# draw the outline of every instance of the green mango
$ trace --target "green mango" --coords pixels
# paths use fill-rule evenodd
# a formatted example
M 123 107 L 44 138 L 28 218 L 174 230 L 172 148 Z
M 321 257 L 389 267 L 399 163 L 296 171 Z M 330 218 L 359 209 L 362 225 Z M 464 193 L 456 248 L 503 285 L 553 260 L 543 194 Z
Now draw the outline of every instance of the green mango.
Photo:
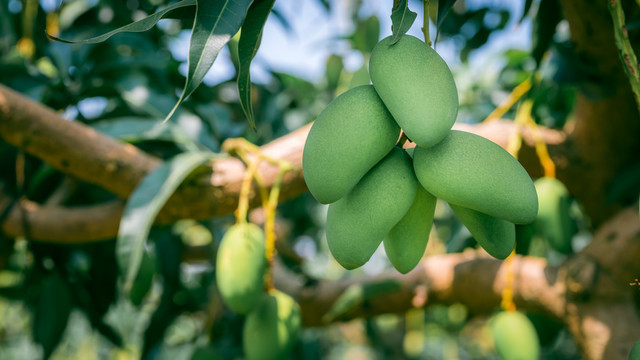
M 403 217 L 391 230 L 383 242 L 386 254 L 393 266 L 401 273 L 405 274 L 412 270 L 418 264 L 422 257 L 426 248 L 429 239 L 429 235 L 433 221 L 437 199 L 420 186 L 418 186 L 415 198 L 409 210 Z
M 272 293 L 262 296 L 258 305 L 253 311 L 248 314 L 243 327 L 243 346 L 247 360 L 273 360 L 284 359 L 294 344 L 301 327 L 301 318 L 299 305 L 288 295 L 277 290 Z
M 574 223 L 571 218 L 570 213 L 571 200 L 568 191 L 562 182 L 554 178 L 544 177 L 537 179 L 534 183 L 537 191 L 539 204 L 538 213 L 535 223 L 536 232 L 546 239 L 552 248 L 562 253 L 567 254 L 572 253 L 571 241 L 577 230 Z
M 453 204 L 449 204 L 456 215 L 471 233 L 475 240 L 492 256 L 499 259 L 505 259 L 514 250 L 516 236 L 514 224 L 510 222 L 467 208 L 459 206 Z
M 356 185 L 361 178 L 393 148 L 399 137 L 400 129 L 391 116 L 371 85 L 362 85 L 346 91 L 331 102 L 320 114 L 312 126 L 305 143 L 302 164 L 305 181 L 312 195 L 322 204 L 332 203 L 341 198 Z
M 431 147 L 444 139 L 456 120 L 458 109 L 458 94 L 454 79 L 450 70 L 445 62 L 436 51 L 419 39 L 409 35 L 403 35 L 395 45 L 388 45 L 391 36 L 381 40 L 374 48 L 369 61 L 369 70 L 373 86 L 389 111 L 411 141 L 422 147 Z
M 628 360 L 640 360 L 640 339 L 638 339 L 634 344 L 630 352 Z
M 329 206 L 326 227 L 326 234 L 329 250 L 337 261 L 346 269 L 353 269 L 361 266 L 366 263 L 392 228 L 400 221 L 410 208 L 416 195 L 418 183 L 412 170 L 409 158 L 401 149 L 394 147 L 392 151 L 362 178 L 360 182 L 346 196 Z
M 245 314 L 249 312 L 257 305 L 264 288 L 264 277 L 267 265 L 266 258 L 265 237 L 261 228 L 251 223 L 237 224 L 230 227 L 223 237 L 216 257 L 216 280 L 218 289 L 225 304 L 238 313 Z
M 495 348 L 499 356 L 504 360 L 535 360 L 539 359 L 540 351 L 540 345 L 536 331 L 532 323 L 523 313 L 515 311 L 503 311 L 494 316 L 490 322 L 490 326 L 494 340 Z
M 416 147 L 413 158 L 413 164 L 416 176 L 424 188 L 435 196 L 452 204 L 471 209 L 518 224 L 530 223 L 535 220 L 538 209 L 537 195 L 533 182 L 526 171 L 517 160 L 501 147 L 486 138 L 467 132 L 452 130 L 448 136 L 436 146 L 429 148 Z

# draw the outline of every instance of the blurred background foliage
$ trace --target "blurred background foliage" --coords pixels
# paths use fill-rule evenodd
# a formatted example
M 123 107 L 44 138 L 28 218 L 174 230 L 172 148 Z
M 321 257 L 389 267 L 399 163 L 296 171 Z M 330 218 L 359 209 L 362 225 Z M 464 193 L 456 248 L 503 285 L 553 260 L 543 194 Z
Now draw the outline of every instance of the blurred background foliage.
M 380 17 L 363 13 L 367 1 L 317 1 L 327 13 L 339 6 L 348 9 L 349 30 L 329 42 L 347 42 L 349 50 L 327 56 L 325 76 L 312 81 L 283 71 L 269 70 L 268 80 L 253 84 L 253 104 L 257 121 L 257 132 L 251 131 L 239 103 L 233 70 L 224 81 L 202 84 L 164 127 L 158 124 L 175 103 L 185 83 L 184 60 L 172 50 L 172 43 L 185 40 L 181 33 L 192 28 L 193 9 L 180 12 L 146 32 L 117 35 L 100 44 L 73 45 L 47 40 L 44 29 L 65 39 L 84 38 L 101 34 L 157 11 L 168 4 L 169 0 L 75 0 L 65 1 L 9 0 L 0 2 L 0 82 L 57 111 L 71 121 L 82 122 L 103 133 L 130 143 L 164 160 L 183 151 L 206 149 L 217 153 L 223 140 L 241 136 L 260 145 L 310 122 L 339 93 L 369 81 L 366 65 L 371 48 L 390 31 L 381 27 Z M 56 245 L 4 238 L 0 242 L 0 359 L 134 359 L 143 356 L 159 359 L 242 359 L 241 329 L 244 318 L 221 306 L 212 281 L 215 269 L 210 262 L 185 260 L 191 248 L 207 252 L 212 260 L 219 240 L 234 218 L 222 217 L 206 221 L 183 220 L 174 225 L 153 228 L 145 255 L 134 303 L 119 298 L 114 240 L 82 245 Z M 560 129 L 569 120 L 576 88 L 589 88 L 588 68 L 569 67 L 572 52 L 567 27 L 559 16 L 556 0 L 524 1 L 519 14 L 504 1 L 457 1 L 440 27 L 438 40 L 460 57 L 452 66 L 460 94 L 459 122 L 474 123 L 484 120 L 517 85 L 530 78 L 535 79 L 528 97 L 534 101 L 532 116 L 539 124 Z M 303 330 L 290 359 L 497 359 L 485 317 L 471 315 L 462 304 L 417 309 L 401 315 L 387 315 Z M 325 210 L 308 193 L 278 206 L 279 260 L 310 282 L 320 278 L 335 279 L 392 270 L 385 257 L 378 253 L 361 269 L 346 272 L 332 260 L 323 238 Z M 68 177 L 35 158 L 23 154 L 0 140 L 0 181 L 6 193 L 46 204 L 69 205 L 101 203 L 115 196 L 101 189 Z M 444 203 L 439 204 L 427 254 L 460 252 L 477 244 Z M 578 359 L 577 349 L 564 328 L 539 314 L 529 314 L 541 337 L 544 359 Z M 511 48 L 487 51 L 496 34 L 530 23 L 531 49 Z M 567 256 L 550 248 L 543 238 L 535 237 L 518 251 L 548 258 L 550 262 L 559 262 Z M 574 240 L 574 251 L 590 240 L 577 204 L 573 215 L 579 230 Z M 304 34 L 295 34 L 278 1 L 271 16 L 298 41 L 304 41 Z M 232 39 L 226 53 L 237 72 L 237 38 Z M 359 52 L 362 64 L 349 71 L 345 53 Z M 483 62 L 469 63 L 474 52 L 483 52 Z M 24 165 L 24 176 L 17 176 L 16 165 Z M 411 1 L 410 8 L 421 9 L 420 1 Z M 260 210 L 253 211 L 253 219 L 260 223 Z M 503 116 L 514 119 L 516 107 Z

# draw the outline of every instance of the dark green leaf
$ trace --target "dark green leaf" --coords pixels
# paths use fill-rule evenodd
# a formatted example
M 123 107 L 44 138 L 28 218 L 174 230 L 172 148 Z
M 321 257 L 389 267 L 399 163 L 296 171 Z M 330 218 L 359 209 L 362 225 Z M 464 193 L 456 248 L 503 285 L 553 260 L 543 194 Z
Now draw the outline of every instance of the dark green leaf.
M 562 12 L 558 0 L 541 0 L 533 26 L 532 35 L 532 54 L 538 66 L 544 54 L 549 48 L 553 40 L 553 36 L 555 33 L 557 24 L 562 20 Z
M 188 63 L 189 63 L 187 79 L 185 86 L 179 100 L 165 119 L 166 122 L 173 114 L 181 103 L 199 86 L 221 50 L 238 31 L 253 0 L 217 0 L 213 1 L 201 0 L 198 3 L 190 41 Z
M 46 275 L 42 280 L 40 296 L 38 298 L 35 310 L 33 322 L 33 337 L 34 341 L 42 346 L 45 360 L 49 358 L 59 343 L 61 339 L 68 322 L 68 318 L 73 307 L 73 301 L 68 284 L 59 273 L 54 272 Z
M 179 154 L 150 173 L 140 182 L 128 200 L 123 213 L 116 244 L 116 252 L 120 269 L 125 276 L 124 288 L 126 293 L 129 292 L 138 273 L 143 256 L 144 245 L 155 217 L 169 198 L 188 175 L 196 168 L 212 158 L 209 153 L 193 152 Z
M 436 28 L 439 29 L 442 23 L 446 17 L 448 13 L 453 6 L 455 4 L 456 0 L 438 0 L 438 12 L 437 17 Z
M 249 9 L 246 17 L 242 26 L 242 30 L 238 46 L 239 68 L 237 82 L 241 106 L 250 124 L 254 131 L 256 130 L 254 115 L 251 99 L 251 90 L 250 65 L 257 52 L 260 45 L 262 35 L 263 27 L 276 0 L 256 0 Z
M 51 35 L 47 33 L 47 35 L 50 39 L 62 42 L 76 44 L 89 44 L 102 42 L 114 35 L 124 32 L 142 32 L 151 29 L 157 22 L 166 17 L 168 17 L 168 14 L 173 11 L 179 9 L 189 6 L 193 6 L 197 4 L 197 0 L 184 0 L 167 7 L 153 14 L 142 19 L 109 32 L 102 35 L 87 39 L 74 41 L 62 39 Z
M 392 25 L 392 37 L 390 41 L 389 45 L 393 45 L 410 29 L 418 14 L 412 11 L 408 7 L 407 0 L 401 0 L 398 4 L 393 10 L 391 15 Z

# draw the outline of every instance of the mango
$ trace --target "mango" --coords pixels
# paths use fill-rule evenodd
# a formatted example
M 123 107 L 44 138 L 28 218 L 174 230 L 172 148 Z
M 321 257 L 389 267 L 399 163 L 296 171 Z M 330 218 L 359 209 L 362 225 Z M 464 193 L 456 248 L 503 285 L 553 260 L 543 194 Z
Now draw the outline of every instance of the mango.
M 456 120 L 458 109 L 458 94 L 454 79 L 450 70 L 445 62 L 436 51 L 417 38 L 409 35 L 403 35 L 395 45 L 388 46 L 391 36 L 381 40 L 375 47 L 372 52 L 369 63 L 369 70 L 371 79 L 376 91 L 397 122 L 411 141 L 422 147 L 431 147 L 444 139 Z
M 303 149 L 303 172 L 306 183 L 311 193 L 320 203 L 327 204 L 332 203 L 345 196 L 372 167 L 388 154 L 399 138 L 400 129 L 391 116 L 371 85 L 363 85 L 348 90 L 333 100 L 320 114 L 312 125 Z
M 418 183 L 413 173 L 409 157 L 400 149 L 395 146 L 390 153 L 366 174 L 358 184 L 346 196 L 329 206 L 327 215 L 326 234 L 329 249 L 336 261 L 345 268 L 350 270 L 361 266 L 368 261 L 385 237 L 409 210 L 415 199 Z
M 534 327 L 530 320 L 521 312 L 513 311 L 500 312 L 490 320 L 490 326 L 493 336 L 496 351 L 502 360 L 535 360 L 539 359 L 540 349 L 539 341 Z
M 420 186 L 418 187 L 415 198 L 409 210 L 403 217 L 391 230 L 383 242 L 386 254 L 393 266 L 401 273 L 405 274 L 412 270 L 420 261 L 425 251 L 429 239 L 429 235 L 432 225 L 437 199 Z
M 455 214 L 471 233 L 475 240 L 492 256 L 499 259 L 505 259 L 514 249 L 516 236 L 514 224 L 510 222 L 490 216 L 480 212 L 453 204 L 449 204 Z
M 505 150 L 486 138 L 467 132 L 452 130 L 448 136 L 436 146 L 429 148 L 416 147 L 413 157 L 413 164 L 416 176 L 424 188 L 435 196 L 452 204 L 471 209 L 518 224 L 532 223 L 535 219 L 538 209 L 538 200 L 533 182 L 521 164 Z
M 538 213 L 535 223 L 536 232 L 544 238 L 552 248 L 559 252 L 566 254 L 572 253 L 571 241 L 577 230 L 575 225 L 570 215 L 571 200 L 568 191 L 562 182 L 554 178 L 546 177 L 537 179 L 534 183 L 537 191 L 539 204 Z
M 247 223 L 232 225 L 222 238 L 218 251 L 216 263 L 216 279 L 219 292 L 225 304 L 238 313 L 245 314 L 251 311 L 258 303 L 264 288 L 264 277 L 267 265 L 266 258 L 265 237 L 261 228 L 254 224 Z
M 284 359 L 296 341 L 301 325 L 301 318 L 299 305 L 288 295 L 277 290 L 270 294 L 266 294 L 260 298 L 260 302 L 254 310 L 248 314 L 243 327 L 243 346 L 247 360 L 275 360 Z

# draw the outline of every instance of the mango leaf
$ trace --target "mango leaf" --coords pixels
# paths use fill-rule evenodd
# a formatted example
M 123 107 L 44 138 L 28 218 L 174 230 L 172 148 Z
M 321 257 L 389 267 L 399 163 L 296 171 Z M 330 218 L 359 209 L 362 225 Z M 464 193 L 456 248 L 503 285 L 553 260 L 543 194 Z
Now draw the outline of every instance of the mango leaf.
M 166 122 L 174 113 L 182 102 L 199 86 L 221 50 L 239 30 L 253 0 L 199 0 L 197 8 L 190 41 L 188 63 L 188 74 L 184 89 L 178 101 L 164 120 Z
M 388 45 L 392 45 L 396 43 L 411 27 L 418 14 L 409 10 L 407 0 L 400 0 L 398 4 L 393 8 L 391 16 L 392 24 L 392 37 Z
M 143 258 L 145 242 L 155 218 L 168 199 L 188 175 L 196 168 L 212 158 L 212 153 L 196 152 L 185 152 L 177 155 L 148 174 L 138 185 L 128 200 L 124 210 L 116 242 L 116 253 L 121 273 L 125 274 L 124 290 L 127 295 L 137 276 Z
M 446 17 L 448 13 L 453 6 L 455 4 L 456 0 L 438 0 L 438 12 L 437 17 L 436 28 L 439 29 L 442 23 Z
M 395 280 L 391 279 L 387 279 L 365 284 L 356 284 L 349 286 L 345 292 L 336 300 L 329 311 L 323 316 L 322 320 L 325 322 L 331 322 L 352 311 L 363 305 L 365 302 L 384 294 L 398 291 L 401 287 L 401 284 Z
M 276 0 L 256 0 L 249 9 L 243 24 L 238 46 L 239 68 L 238 73 L 237 84 L 240 98 L 241 106 L 253 130 L 256 130 L 254 115 L 251 99 L 250 65 L 258 50 L 261 40 L 263 28 L 269 14 Z
M 539 66 L 544 54 L 550 47 L 553 41 L 553 38 L 557 24 L 562 20 L 562 13 L 559 1 L 558 0 L 541 0 L 539 5 L 537 14 L 534 20 L 532 34 L 532 55 L 536 62 L 537 66 Z
M 36 303 L 34 314 L 32 332 L 33 330 L 33 340 L 42 346 L 44 354 L 44 359 L 48 359 L 51 355 L 61 340 L 68 321 L 69 316 L 73 308 L 73 300 L 68 283 L 62 277 L 57 271 L 44 276 L 41 284 L 40 295 Z
M 175 10 L 181 9 L 185 7 L 197 5 L 197 0 L 184 0 L 179 2 L 178 2 L 142 19 L 109 32 L 89 39 L 73 41 L 59 38 L 47 33 L 47 35 L 50 39 L 66 43 L 75 44 L 90 44 L 102 42 L 114 35 L 124 32 L 143 32 L 152 28 L 157 22 L 166 17 L 168 17 L 169 13 Z

